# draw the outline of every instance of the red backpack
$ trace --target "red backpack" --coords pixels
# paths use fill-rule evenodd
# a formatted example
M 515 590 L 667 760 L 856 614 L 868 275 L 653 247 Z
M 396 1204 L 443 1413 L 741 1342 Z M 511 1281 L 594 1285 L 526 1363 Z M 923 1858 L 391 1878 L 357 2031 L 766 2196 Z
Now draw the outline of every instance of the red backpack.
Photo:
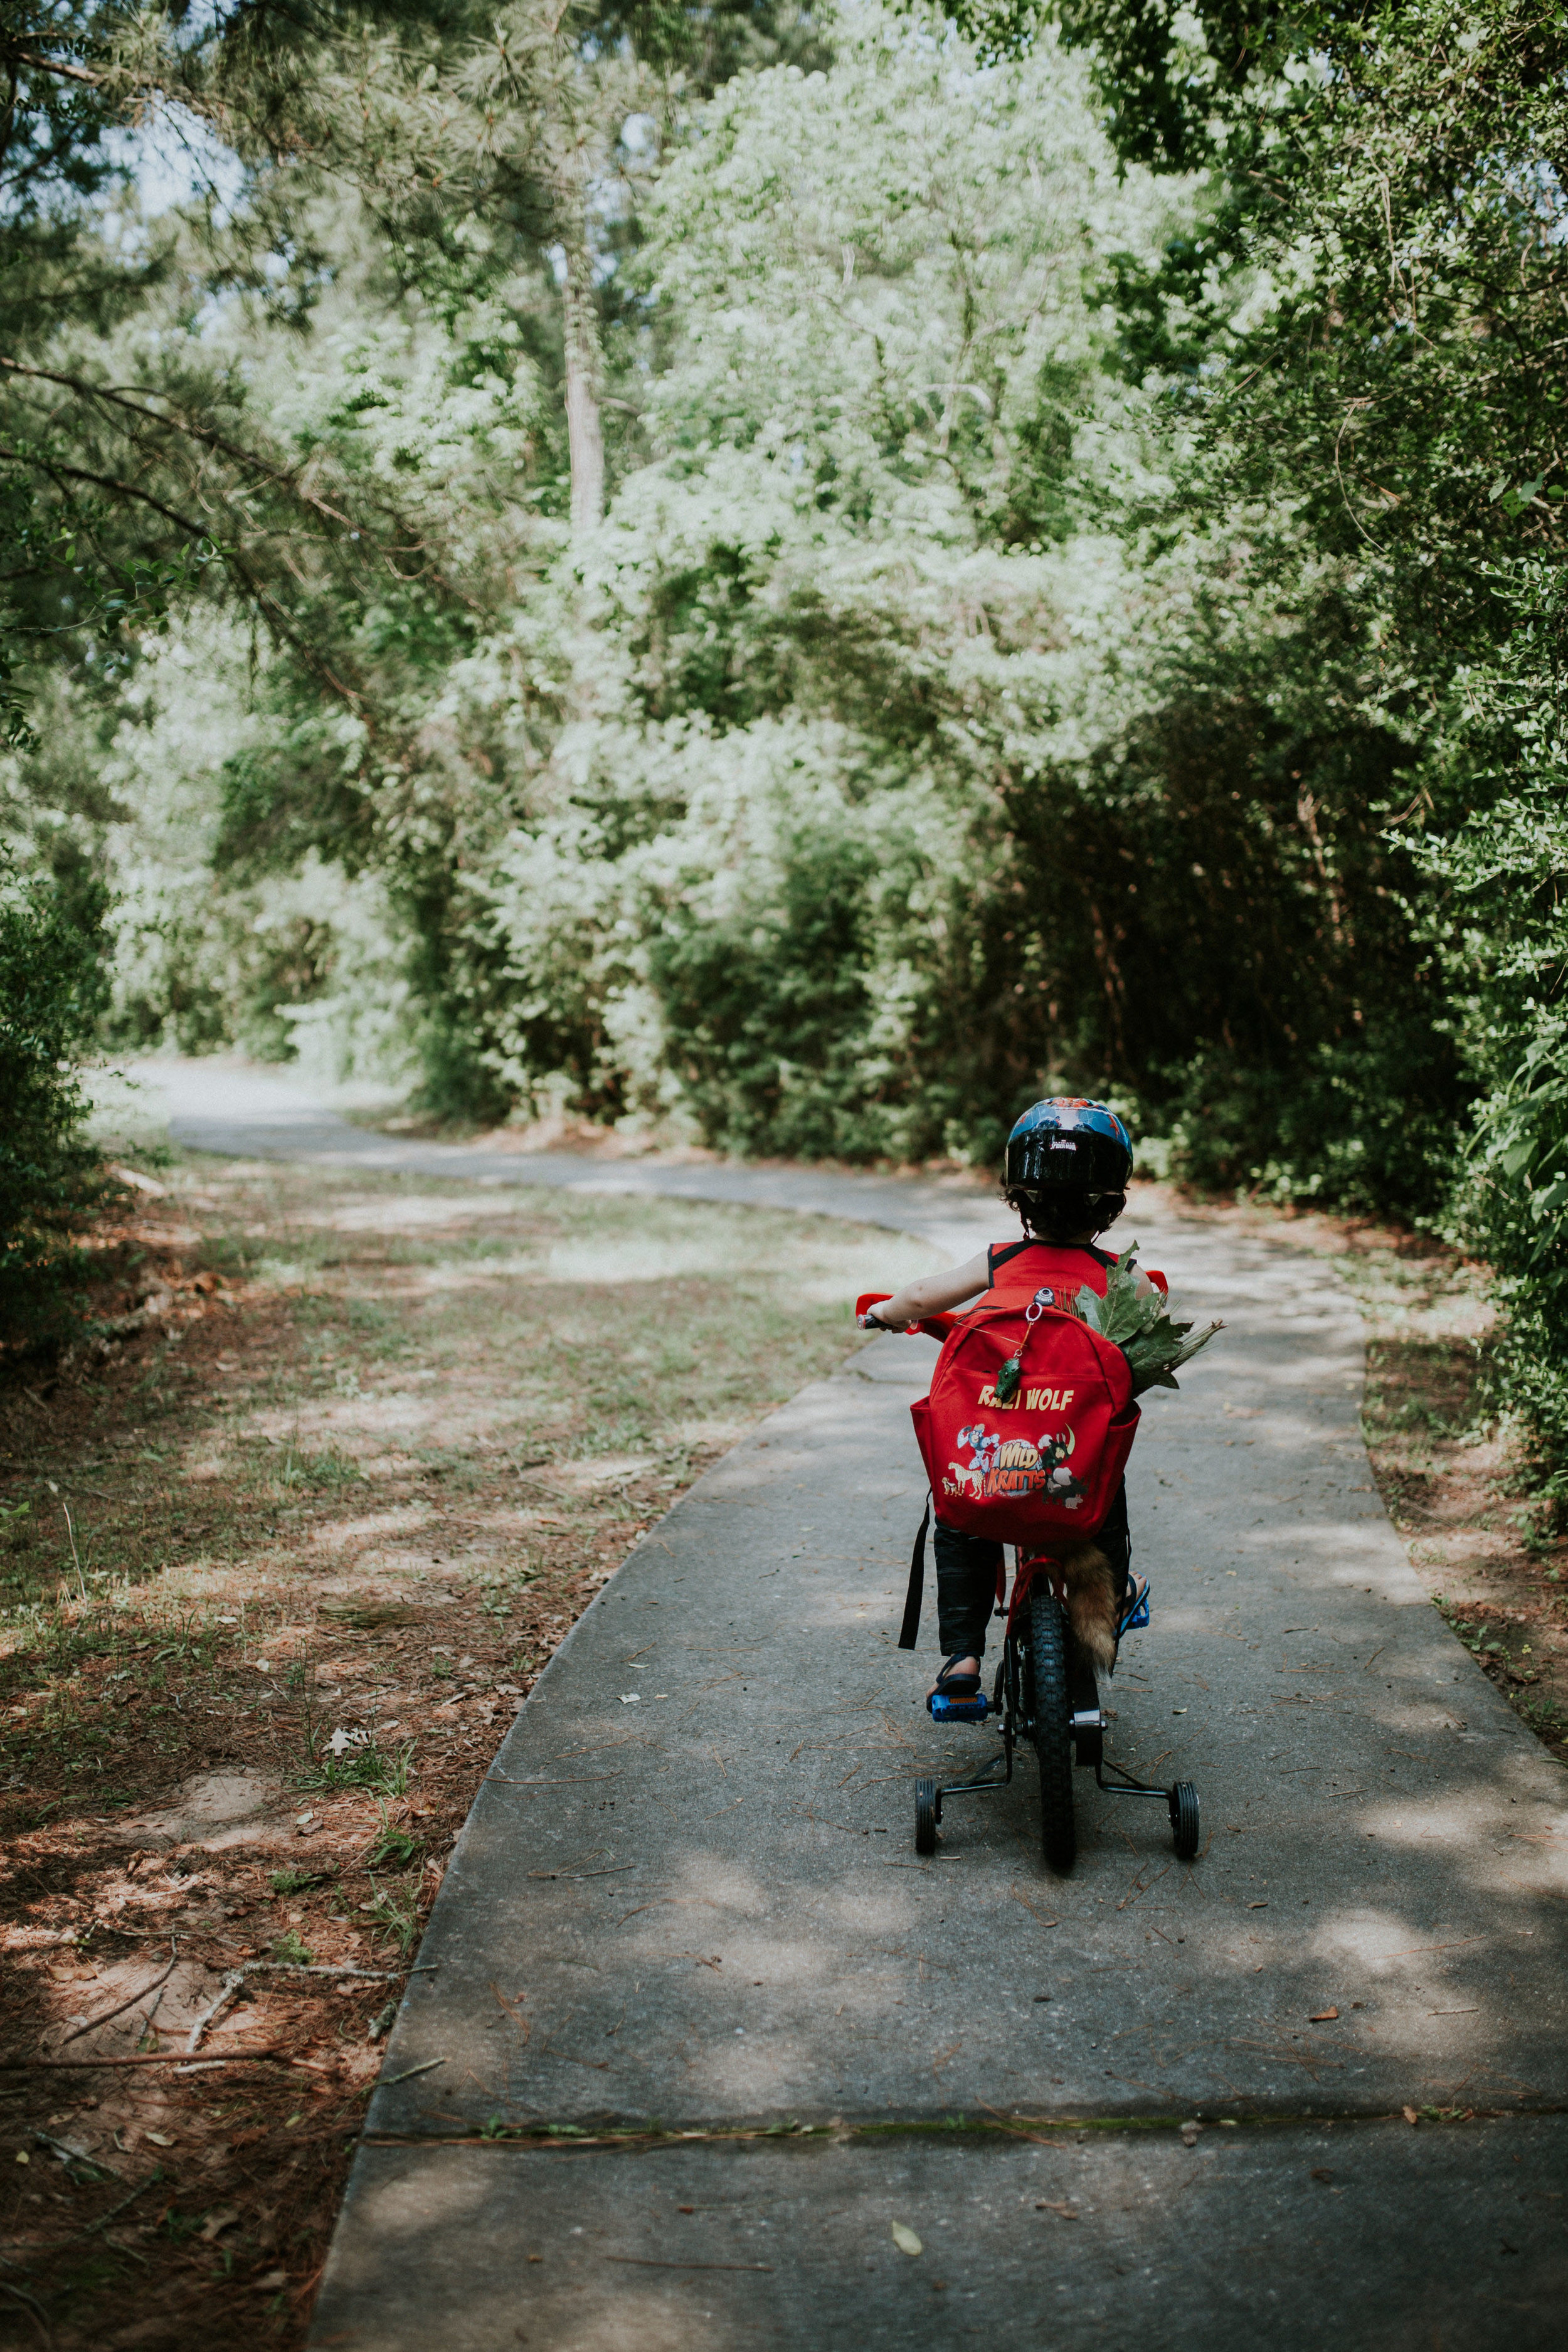
M 933 1318 L 921 1327 L 944 1339 L 928 1394 L 910 1409 L 938 1517 L 943 1524 L 1046 1556 L 1088 1542 L 1098 1532 L 1118 1494 L 1140 1418 L 1126 1358 L 1066 1305 L 1084 1284 L 1103 1296 L 1108 1253 L 1029 1242 L 991 1252 L 992 1287 L 963 1312 Z M 910 1612 L 917 1612 L 925 1531 L 923 1523 L 911 1570 Z M 913 1646 L 913 1627 L 908 1612 L 900 1646 Z

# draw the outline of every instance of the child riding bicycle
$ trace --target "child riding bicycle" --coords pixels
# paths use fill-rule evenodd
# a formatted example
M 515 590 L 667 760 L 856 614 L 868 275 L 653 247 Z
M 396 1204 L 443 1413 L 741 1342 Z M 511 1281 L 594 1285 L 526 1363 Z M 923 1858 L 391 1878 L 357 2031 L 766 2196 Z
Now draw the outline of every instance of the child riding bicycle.
M 1037 1102 L 1016 1121 L 1007 1141 L 1003 1195 L 1023 1223 L 1023 1239 L 995 1244 L 949 1273 L 921 1278 L 862 1313 L 863 1328 L 898 1331 L 978 1299 L 981 1308 L 1031 1302 L 1026 1311 L 1030 1323 L 1088 1291 L 1102 1300 L 1118 1256 L 1098 1246 L 1098 1237 L 1123 1213 L 1132 1166 L 1131 1140 L 1119 1118 L 1100 1102 L 1053 1097 Z M 931 1696 L 962 1702 L 979 1693 L 987 1627 L 998 1589 L 1003 1539 L 1014 1540 L 1012 1529 L 983 1534 L 952 1522 L 967 1514 L 943 1504 L 951 1481 L 935 1496 L 939 1637 L 945 1657 Z M 1144 1588 L 1130 1576 L 1131 1545 L 1124 1480 L 1121 1478 L 1098 1524 L 1074 1528 L 1051 1544 L 1073 1636 L 1087 1657 L 1107 1673 L 1114 1664 L 1119 1631 L 1138 1605 Z M 999 1443 L 976 1430 L 959 1433 L 989 1444 L 994 1458 Z M 1024 1443 L 1038 1485 L 1038 1450 Z M 1137 1295 L 1151 1294 L 1157 1286 L 1140 1274 Z M 1060 1466 L 1053 1475 L 1071 1486 L 1073 1478 Z M 1016 1441 L 998 1449 L 1003 1458 L 1018 1448 Z

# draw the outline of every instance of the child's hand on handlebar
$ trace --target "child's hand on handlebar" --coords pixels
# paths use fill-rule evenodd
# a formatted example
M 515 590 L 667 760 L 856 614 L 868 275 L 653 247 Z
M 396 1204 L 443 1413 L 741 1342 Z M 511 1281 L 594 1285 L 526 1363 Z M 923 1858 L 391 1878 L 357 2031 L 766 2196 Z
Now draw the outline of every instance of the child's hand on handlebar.
M 903 1334 L 934 1316 L 941 1315 L 985 1291 L 990 1279 L 988 1253 L 983 1253 L 969 1262 L 946 1273 L 923 1276 L 890 1295 L 863 1297 L 858 1319 L 862 1328 Z

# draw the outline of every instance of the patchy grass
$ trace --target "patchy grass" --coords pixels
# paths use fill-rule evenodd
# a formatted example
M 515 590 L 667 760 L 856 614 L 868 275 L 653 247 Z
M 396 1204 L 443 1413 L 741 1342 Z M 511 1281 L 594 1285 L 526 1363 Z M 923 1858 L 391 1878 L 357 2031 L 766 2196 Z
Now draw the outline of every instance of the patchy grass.
M 563 1634 L 647 1526 L 750 1423 L 854 1346 L 852 1296 L 932 1265 L 921 1244 L 822 1220 L 724 1208 L 171 1160 L 114 1248 L 98 1336 L 47 1378 L 33 1370 L 0 1392 L 0 1993 L 5 2021 L 0 2094 L 2 2332 L 71 2349 L 299 2344 L 380 2048 L 453 1839 L 503 1731 Z

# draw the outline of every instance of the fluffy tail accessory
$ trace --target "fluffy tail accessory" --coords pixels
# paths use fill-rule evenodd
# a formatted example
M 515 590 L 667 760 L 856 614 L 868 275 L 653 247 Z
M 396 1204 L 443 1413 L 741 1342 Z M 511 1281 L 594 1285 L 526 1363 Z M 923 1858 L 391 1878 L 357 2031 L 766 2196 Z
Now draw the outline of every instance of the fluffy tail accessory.
M 1078 1643 L 1100 1673 L 1109 1674 L 1115 1664 L 1117 1605 L 1115 1580 L 1110 1562 L 1097 1546 L 1089 1542 L 1067 1554 L 1060 1562 L 1066 1584 L 1068 1618 Z

